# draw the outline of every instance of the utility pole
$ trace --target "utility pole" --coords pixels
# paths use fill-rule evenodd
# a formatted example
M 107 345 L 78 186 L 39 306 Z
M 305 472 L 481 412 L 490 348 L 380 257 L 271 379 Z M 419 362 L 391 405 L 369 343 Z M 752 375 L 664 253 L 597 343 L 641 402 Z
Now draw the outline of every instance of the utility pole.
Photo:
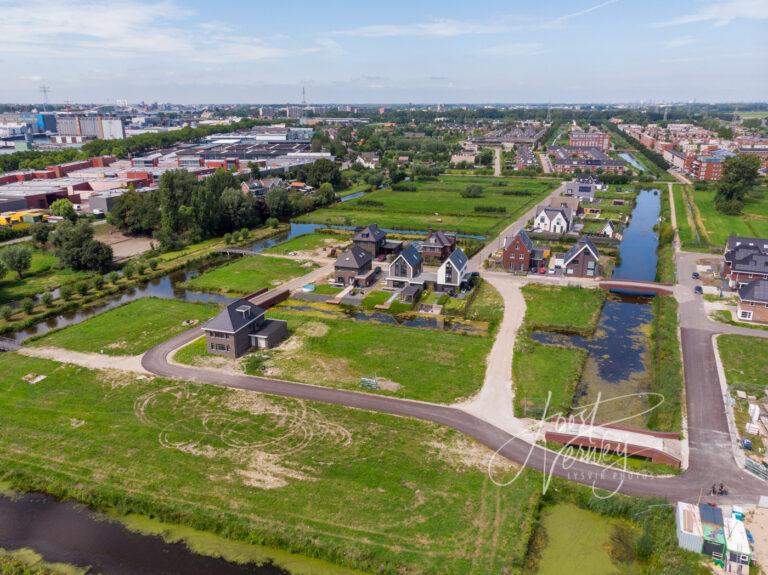
M 303 85 L 302 90 L 302 106 L 305 107 L 307 106 L 306 95 L 305 87 Z
M 43 102 L 43 112 L 47 111 L 46 107 L 48 102 L 48 95 L 50 91 L 50 87 L 46 85 L 41 85 L 39 88 L 40 93 L 42 94 Z

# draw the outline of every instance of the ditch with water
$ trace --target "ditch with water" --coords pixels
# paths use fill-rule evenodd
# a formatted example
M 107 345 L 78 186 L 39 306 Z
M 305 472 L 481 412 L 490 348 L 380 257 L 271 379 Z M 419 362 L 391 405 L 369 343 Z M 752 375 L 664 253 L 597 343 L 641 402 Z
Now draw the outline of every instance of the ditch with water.
M 595 333 L 589 337 L 575 336 L 545 332 L 534 332 L 530 337 L 541 343 L 580 347 L 589 353 L 574 401 L 574 409 L 591 406 L 600 398 L 596 419 L 603 423 L 617 423 L 634 427 L 645 427 L 645 417 L 641 415 L 648 405 L 646 394 L 649 390 L 648 368 L 649 356 L 649 336 L 652 313 L 650 298 L 633 295 L 610 294 L 603 307 Z M 658 239 L 654 228 L 660 215 L 660 196 L 656 190 L 644 190 L 639 193 L 630 222 L 619 245 L 621 263 L 614 268 L 612 278 L 655 281 Z

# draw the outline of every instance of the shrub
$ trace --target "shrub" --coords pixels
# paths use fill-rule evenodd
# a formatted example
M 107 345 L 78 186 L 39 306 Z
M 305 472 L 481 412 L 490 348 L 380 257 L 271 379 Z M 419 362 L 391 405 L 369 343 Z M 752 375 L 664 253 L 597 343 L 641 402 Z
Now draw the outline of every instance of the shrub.
M 54 298 L 51 292 L 46 291 L 42 295 L 41 293 L 40 299 L 41 303 L 47 307 L 51 307 Z
M 30 298 L 24 298 L 21 302 L 21 307 L 25 313 L 30 314 L 34 311 L 35 304 L 34 300 Z
M 8 321 L 12 317 L 14 313 L 12 308 L 8 305 L 0 307 L 0 317 L 5 320 Z
M 102 289 L 104 286 L 105 281 L 103 277 L 104 276 L 99 275 L 95 277 L 94 276 L 92 283 L 94 289 L 98 291 Z
M 59 289 L 60 296 L 62 300 L 67 301 L 72 298 L 74 292 L 73 287 L 69 284 L 64 284 Z
M 274 217 L 271 217 L 267 219 L 266 224 L 273 229 L 278 227 L 279 223 L 278 219 Z
M 108 274 L 108 280 L 112 285 L 116 285 L 119 279 L 119 274 L 115 271 L 113 271 Z
M 229 245 L 233 243 L 233 235 L 230 233 L 226 233 L 223 238 L 225 243 L 225 244 Z
M 123 274 L 125 277 L 130 279 L 134 274 L 135 272 L 133 265 L 129 264 L 128 264 L 123 267 Z
M 506 213 L 506 207 L 500 206 L 475 206 L 474 211 L 478 213 Z
M 250 234 L 249 230 L 246 228 L 241 228 L 240 233 L 240 237 L 244 240 L 249 238 Z
M 135 268 L 138 275 L 142 275 L 146 272 L 147 266 L 146 262 L 142 261 L 137 261 L 136 264 Z
M 80 296 L 85 296 L 87 293 L 89 289 L 87 284 L 85 283 L 80 283 L 75 288 L 77 292 Z
M 469 184 L 464 190 L 460 191 L 460 196 L 467 198 L 477 198 L 482 197 L 482 193 L 483 191 L 482 187 L 476 184 Z
M 148 264 L 151 270 L 156 270 L 158 266 L 158 260 L 153 258 L 148 261 Z
M 391 188 L 393 191 L 412 192 L 417 191 L 417 186 L 412 184 L 406 183 L 400 183 L 392 184 Z
M 376 200 L 362 199 L 357 202 L 357 205 L 361 206 L 376 207 L 383 207 L 384 203 Z

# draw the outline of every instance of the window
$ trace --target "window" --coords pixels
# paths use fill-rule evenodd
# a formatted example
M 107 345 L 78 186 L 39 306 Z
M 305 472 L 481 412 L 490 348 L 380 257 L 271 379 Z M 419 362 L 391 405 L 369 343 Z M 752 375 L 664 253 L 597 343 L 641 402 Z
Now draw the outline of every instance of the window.
M 394 275 L 397 277 L 408 277 L 408 267 L 403 258 L 399 258 L 394 265 Z
M 525 254 L 521 254 L 523 253 L 519 254 L 519 258 L 520 260 L 524 260 L 525 258 Z
M 230 350 L 230 346 L 228 345 L 217 343 L 213 343 L 212 342 L 211 347 L 212 350 L 229 352 Z
M 446 262 L 445 275 L 445 282 L 448 283 L 452 283 L 453 281 L 453 267 L 452 265 L 449 261 L 447 264 Z
M 208 332 L 212 338 L 224 339 L 228 339 L 229 338 L 229 334 L 221 332 L 215 331 Z
M 753 312 L 744 310 L 740 310 L 739 313 L 739 317 L 740 319 L 751 320 L 752 318 Z

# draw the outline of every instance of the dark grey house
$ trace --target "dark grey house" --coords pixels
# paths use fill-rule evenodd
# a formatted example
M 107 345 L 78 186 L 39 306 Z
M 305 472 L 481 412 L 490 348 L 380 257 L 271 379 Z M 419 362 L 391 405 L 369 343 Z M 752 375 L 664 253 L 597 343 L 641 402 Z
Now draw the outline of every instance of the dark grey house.
M 352 285 L 364 287 L 369 285 L 375 278 L 375 274 L 372 269 L 372 258 L 370 253 L 360 247 L 354 246 L 343 252 L 337 259 L 334 265 L 334 278 L 337 283 L 345 285 Z
M 276 345 L 288 336 L 287 323 L 282 320 L 265 319 L 265 310 L 244 299 L 240 299 L 229 304 L 216 316 L 203 325 L 206 336 L 206 348 L 209 353 L 217 354 L 237 358 L 254 348 L 261 349 L 268 349 Z
M 565 254 L 563 264 L 564 274 L 579 277 L 596 277 L 600 274 L 599 259 L 600 255 L 594 243 L 586 236 L 582 236 L 576 244 Z
M 415 279 L 422 274 L 422 266 L 423 262 L 421 254 L 413 245 L 409 245 L 402 252 L 398 254 L 390 265 L 389 270 L 389 275 L 387 279 L 387 285 L 390 287 L 404 287 L 410 283 L 414 283 Z
M 377 224 L 372 224 L 356 232 L 353 238 L 353 245 L 368 252 L 373 258 L 385 253 L 386 237 L 386 233 L 379 228 Z

